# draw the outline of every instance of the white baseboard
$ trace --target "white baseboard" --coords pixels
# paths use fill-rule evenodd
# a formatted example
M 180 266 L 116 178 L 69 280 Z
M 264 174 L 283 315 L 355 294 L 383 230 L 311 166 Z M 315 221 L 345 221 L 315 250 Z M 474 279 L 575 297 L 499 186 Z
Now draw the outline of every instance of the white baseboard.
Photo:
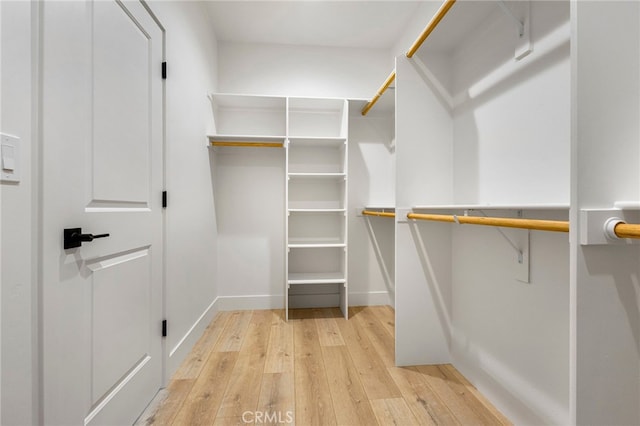
M 217 299 L 217 307 L 219 311 L 248 310 L 280 309 L 284 308 L 284 295 L 248 295 L 246 296 L 219 296 Z
M 388 291 L 372 291 L 370 292 L 361 292 L 349 293 L 349 306 L 374 306 L 385 305 L 394 306 L 390 295 Z
M 219 296 L 216 300 L 216 311 L 245 310 L 278 309 L 284 309 L 284 295 L 249 295 L 245 296 Z M 357 306 L 392 305 L 391 298 L 387 291 L 375 291 L 367 292 L 349 293 L 349 306 Z M 290 295 L 290 307 L 309 307 L 332 306 L 337 306 L 337 303 L 329 296 L 335 296 L 337 301 L 338 294 L 332 295 L 314 295 L 298 294 L 296 295 Z
M 185 334 L 181 337 L 179 341 L 169 348 L 170 349 L 167 366 L 167 378 L 171 377 L 192 349 L 197 341 L 201 336 L 206 328 L 220 309 L 218 307 L 218 298 L 216 298 L 202 313 Z M 171 333 L 171 325 L 169 322 L 168 328 L 169 336 Z

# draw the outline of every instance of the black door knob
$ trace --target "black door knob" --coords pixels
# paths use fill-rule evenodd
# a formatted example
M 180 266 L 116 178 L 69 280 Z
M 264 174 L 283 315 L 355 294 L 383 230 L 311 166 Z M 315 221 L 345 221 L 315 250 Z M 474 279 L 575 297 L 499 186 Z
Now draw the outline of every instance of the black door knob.
M 63 237 L 64 235 L 64 249 L 76 248 L 81 246 L 83 242 L 90 242 L 98 238 L 104 238 L 111 236 L 108 233 L 95 235 L 91 234 L 83 234 L 81 228 L 69 228 L 64 230 Z

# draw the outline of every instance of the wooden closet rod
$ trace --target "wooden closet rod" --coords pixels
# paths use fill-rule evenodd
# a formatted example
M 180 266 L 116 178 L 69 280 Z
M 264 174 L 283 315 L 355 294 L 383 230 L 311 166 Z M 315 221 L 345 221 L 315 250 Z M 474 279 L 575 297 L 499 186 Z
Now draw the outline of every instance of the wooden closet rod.
M 437 26 L 454 4 L 457 0 L 445 0 L 444 2 L 419 36 L 407 52 L 406 55 L 409 59 L 413 56 Z
M 215 146 L 238 147 L 253 147 L 282 148 L 284 143 L 260 142 L 255 142 L 233 141 L 212 141 L 210 146 Z
M 442 215 L 436 214 L 424 214 L 410 213 L 406 215 L 408 219 L 412 219 L 445 222 L 503 227 L 526 229 L 561 232 L 569 232 L 569 221 L 538 220 L 531 219 L 509 218 L 487 217 Z
M 395 69 L 387 78 L 376 94 L 364 107 L 361 112 L 363 116 L 367 114 L 371 108 L 372 108 L 382 95 L 389 87 L 395 79 L 396 75 Z
M 456 1 L 457 0 L 445 0 L 441 6 L 422 32 L 407 52 L 406 55 L 409 59 L 412 57 L 437 26 L 451 8 Z M 364 107 L 361 112 L 363 116 L 367 114 L 395 79 L 396 74 L 395 69 L 387 78 L 376 94 Z
M 365 210 L 361 213 L 364 215 L 371 216 L 384 217 L 388 217 L 393 218 L 396 216 L 395 213 L 391 212 L 382 212 Z
M 616 225 L 614 229 L 615 235 L 620 238 L 640 238 L 640 224 L 629 224 L 622 222 Z

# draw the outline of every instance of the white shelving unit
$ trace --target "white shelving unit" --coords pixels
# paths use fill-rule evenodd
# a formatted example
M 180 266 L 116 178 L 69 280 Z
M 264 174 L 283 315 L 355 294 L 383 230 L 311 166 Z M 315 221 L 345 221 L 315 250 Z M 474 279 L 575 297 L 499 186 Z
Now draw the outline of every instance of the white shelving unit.
M 339 306 L 346 318 L 348 314 L 347 267 L 347 168 L 348 101 L 341 99 L 296 98 L 226 94 L 212 94 L 211 99 L 215 126 L 213 134 L 209 135 L 210 144 L 217 148 L 216 142 L 224 142 L 223 149 L 228 146 L 249 147 L 263 147 L 283 146 L 286 150 L 284 193 L 286 217 L 285 222 L 284 286 L 286 318 L 290 307 L 314 307 Z
M 286 201 L 287 215 L 286 238 L 287 242 L 285 304 L 287 319 L 289 307 L 299 305 L 294 302 L 296 298 L 305 300 L 304 306 L 322 306 L 335 303 L 340 306 L 344 316 L 348 317 L 347 261 L 347 137 L 348 105 L 346 100 L 289 98 L 287 108 L 287 164 Z M 309 302 L 316 297 L 316 302 Z

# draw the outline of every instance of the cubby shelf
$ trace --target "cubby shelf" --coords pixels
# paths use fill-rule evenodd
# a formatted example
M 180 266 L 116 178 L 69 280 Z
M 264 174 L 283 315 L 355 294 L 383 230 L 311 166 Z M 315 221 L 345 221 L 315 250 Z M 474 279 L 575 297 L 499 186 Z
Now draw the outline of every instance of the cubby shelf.
M 288 176 L 292 179 L 333 179 L 338 180 L 347 178 L 345 173 L 289 173 Z
M 345 273 L 339 272 L 327 272 L 325 273 L 289 273 L 288 282 L 290 285 L 311 284 L 342 284 L 346 283 Z
M 346 247 L 346 243 L 291 243 L 287 245 L 290 248 L 344 248 Z

